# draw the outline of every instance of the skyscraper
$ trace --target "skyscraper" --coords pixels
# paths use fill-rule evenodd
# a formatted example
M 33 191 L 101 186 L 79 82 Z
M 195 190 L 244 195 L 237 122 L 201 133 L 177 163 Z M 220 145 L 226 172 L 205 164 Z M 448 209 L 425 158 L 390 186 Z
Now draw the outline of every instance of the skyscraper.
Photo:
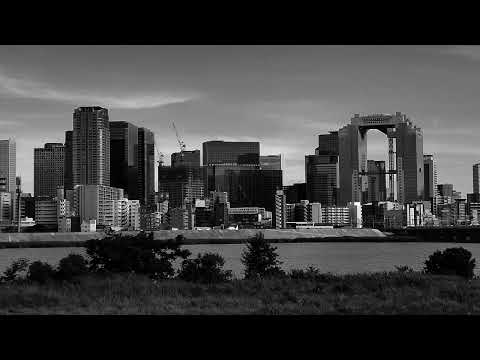
M 329 134 L 322 134 L 318 135 L 319 145 L 316 149 L 315 152 L 316 155 L 338 155 L 339 151 L 338 131 L 330 131 Z
M 65 132 L 64 157 L 65 161 L 64 168 L 64 190 L 73 190 L 73 131 L 70 130 Z
M 140 188 L 138 180 L 138 164 L 139 160 L 138 151 L 138 128 L 130 123 L 123 121 L 112 121 L 110 125 L 110 183 L 112 187 L 122 188 L 129 199 L 139 199 Z
M 376 114 L 365 116 L 356 115 L 351 119 L 351 123 L 341 128 L 338 133 L 339 139 L 340 195 L 340 205 L 345 205 L 349 202 L 361 201 L 361 195 L 367 184 L 366 179 L 368 175 L 367 166 L 367 132 L 371 129 L 377 129 L 384 133 L 389 141 L 389 164 L 388 168 L 390 192 L 394 190 L 394 181 L 396 181 L 397 199 L 401 204 L 423 199 L 424 188 L 423 167 L 423 135 L 421 129 L 417 127 L 403 114 L 398 112 L 394 115 L 384 114 Z
M 10 192 L 15 192 L 16 188 L 16 144 L 14 139 L 12 138 L 5 140 L 0 140 L 0 178 L 5 178 L 5 191 Z
M 110 186 L 110 132 L 108 110 L 101 107 L 96 106 L 94 107 L 80 107 L 75 109 L 73 115 L 73 181 L 74 185 L 99 185 Z
M 320 203 L 324 206 L 337 205 L 337 193 L 339 177 L 338 156 L 334 155 L 306 155 L 305 160 L 306 198 L 311 202 L 315 202 Z
M 200 150 L 195 150 L 187 151 L 189 150 L 185 150 L 181 152 L 176 152 L 171 154 L 171 166 L 174 167 L 184 166 L 195 167 L 200 167 Z
M 150 204 L 154 203 L 155 199 L 155 144 L 153 132 L 146 128 L 143 127 L 138 129 L 138 184 L 138 199 L 141 205 Z
M 260 147 L 259 142 L 236 142 L 214 141 L 208 141 L 203 143 L 203 165 L 205 166 L 218 164 L 233 165 L 259 165 Z
M 260 165 L 261 169 L 266 170 L 281 170 L 281 156 L 280 154 L 278 155 L 268 155 L 260 156 Z
M 480 163 L 478 163 L 473 165 L 473 193 L 480 193 Z
M 385 161 L 381 161 L 367 160 L 368 182 L 368 187 L 366 199 L 364 199 L 364 202 L 382 201 L 386 201 L 386 180 L 385 165 Z
M 202 199 L 204 194 L 203 182 L 201 178 L 201 169 L 196 167 L 180 166 L 175 167 L 167 166 L 158 166 L 158 192 L 165 198 L 168 193 L 169 208 L 176 208 L 183 207 L 188 203 L 193 204 L 195 199 Z
M 424 200 L 430 201 L 431 205 L 431 209 L 432 213 L 436 214 L 436 202 L 438 193 L 437 184 L 437 169 L 436 162 L 433 155 L 424 155 Z
M 64 187 L 65 149 L 64 144 L 60 143 L 46 143 L 43 148 L 34 148 L 34 197 L 44 196 L 54 198 L 57 194 L 57 187 Z

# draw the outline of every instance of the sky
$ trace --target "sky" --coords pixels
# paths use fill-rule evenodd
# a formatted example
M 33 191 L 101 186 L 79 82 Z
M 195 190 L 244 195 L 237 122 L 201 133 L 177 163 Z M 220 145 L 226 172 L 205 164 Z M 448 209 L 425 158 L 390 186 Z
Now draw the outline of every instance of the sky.
M 126 121 L 152 130 L 155 134 L 157 148 L 164 154 L 166 164 L 170 163 L 170 154 L 179 150 L 174 130 L 170 124 L 174 122 L 188 150 L 202 149 L 202 142 L 210 140 L 259 141 L 261 154 L 283 154 L 284 184 L 305 181 L 304 156 L 313 153 L 318 144 L 318 134 L 335 130 L 348 123 L 354 114 L 387 113 L 403 112 L 423 131 L 425 154 L 432 154 L 437 158 L 439 183 L 452 183 L 464 196 L 472 190 L 472 165 L 480 161 L 480 123 L 478 119 L 480 107 L 480 46 L 258 46 L 0 46 L 0 139 L 14 137 L 17 144 L 17 175 L 22 176 L 23 192 L 33 192 L 33 149 L 47 142 L 64 142 L 64 132 L 72 129 L 72 109 L 81 106 L 100 106 L 108 108 L 111 121 Z M 387 152 L 386 136 L 375 130 L 368 133 L 368 159 L 385 161 Z

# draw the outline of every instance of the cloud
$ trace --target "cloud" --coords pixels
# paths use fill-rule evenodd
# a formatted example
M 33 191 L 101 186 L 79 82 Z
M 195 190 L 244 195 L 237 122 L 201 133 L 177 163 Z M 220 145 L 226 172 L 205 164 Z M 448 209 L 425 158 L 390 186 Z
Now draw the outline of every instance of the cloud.
M 81 91 L 75 92 L 57 89 L 45 83 L 22 79 L 8 75 L 0 69 L 0 92 L 15 97 L 55 101 L 71 103 L 79 105 L 98 104 L 110 108 L 134 109 L 153 108 L 170 104 L 186 102 L 198 96 L 195 94 L 170 94 L 164 93 L 142 94 L 121 96 L 115 95 L 107 95 L 92 91 Z

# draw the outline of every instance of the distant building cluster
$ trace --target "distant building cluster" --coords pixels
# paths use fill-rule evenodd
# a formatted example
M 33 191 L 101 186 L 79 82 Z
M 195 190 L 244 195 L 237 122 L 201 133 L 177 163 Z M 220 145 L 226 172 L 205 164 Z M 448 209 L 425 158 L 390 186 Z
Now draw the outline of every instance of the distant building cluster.
M 282 155 L 260 153 L 260 142 L 205 141 L 201 149 L 188 150 L 179 138 L 180 151 L 172 154 L 169 167 L 163 163 L 163 156 L 156 147 L 153 131 L 126 121 L 110 121 L 108 109 L 92 106 L 73 109 L 72 130 L 66 130 L 64 143 L 47 143 L 33 151 L 34 165 L 34 195 L 21 192 L 21 178 L 16 176 L 16 144 L 14 139 L 0 140 L 0 227 L 5 231 L 33 231 L 84 232 L 116 230 L 208 229 L 271 228 L 367 227 L 385 230 L 416 226 L 480 225 L 480 164 L 473 164 L 473 191 L 464 198 L 449 184 L 439 184 L 435 156 L 423 153 L 423 133 L 405 114 L 375 114 L 363 116 L 355 114 L 348 124 L 337 130 L 318 135 L 318 144 L 313 153 L 305 155 L 305 182 L 283 185 Z M 388 162 L 367 158 L 367 132 L 372 129 L 380 130 L 388 138 Z M 155 177 L 155 151 L 159 154 L 157 177 Z

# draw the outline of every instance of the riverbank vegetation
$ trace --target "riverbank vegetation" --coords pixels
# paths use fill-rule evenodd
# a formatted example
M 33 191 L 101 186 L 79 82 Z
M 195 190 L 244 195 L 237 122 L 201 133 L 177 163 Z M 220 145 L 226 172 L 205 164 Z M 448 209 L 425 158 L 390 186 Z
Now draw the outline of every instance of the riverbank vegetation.
M 68 255 L 55 267 L 38 261 L 31 263 L 23 259 L 17 260 L 4 272 L 0 286 L 0 314 L 305 314 L 480 314 L 480 279 L 472 277 L 475 261 L 464 248 L 453 248 L 432 254 L 426 261 L 424 271 L 415 271 L 405 266 L 399 266 L 396 271 L 370 274 L 342 275 L 324 274 L 314 267 L 284 272 L 274 246 L 270 244 L 259 234 L 250 240 L 242 256 L 242 262 L 245 267 L 245 279 L 232 279 L 230 271 L 223 269 L 224 259 L 217 254 L 206 253 L 190 259 L 190 252 L 182 248 L 182 237 L 163 244 L 153 240 L 149 233 L 133 237 L 115 235 L 103 240 L 94 240 L 87 244 L 88 259 L 78 255 Z M 171 263 L 181 260 L 180 270 L 175 271 Z

